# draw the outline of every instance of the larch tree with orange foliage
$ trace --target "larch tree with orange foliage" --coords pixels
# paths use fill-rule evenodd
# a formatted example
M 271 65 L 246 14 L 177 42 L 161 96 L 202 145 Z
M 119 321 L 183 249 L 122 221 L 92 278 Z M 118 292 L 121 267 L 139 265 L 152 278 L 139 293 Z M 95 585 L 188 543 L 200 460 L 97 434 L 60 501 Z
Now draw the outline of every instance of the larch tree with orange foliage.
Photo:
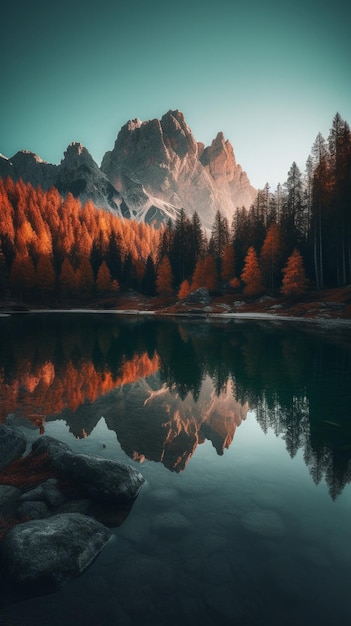
M 291 254 L 283 271 L 283 278 L 281 292 L 284 296 L 295 298 L 301 296 L 307 290 L 308 282 L 306 276 L 302 257 L 298 250 L 295 248 L 292 254 Z
M 103 261 L 100 266 L 97 274 L 96 283 L 97 290 L 99 294 L 108 293 L 111 289 L 112 285 L 111 276 L 109 269 L 105 261 Z
M 12 264 L 10 274 L 10 287 L 12 292 L 20 296 L 21 301 L 23 296 L 24 295 L 32 294 L 36 283 L 36 278 L 34 265 L 30 256 L 17 253 Z
M 47 255 L 42 254 L 39 258 L 36 269 L 36 286 L 38 291 L 41 292 L 42 296 L 48 295 L 53 293 L 55 288 L 55 284 L 56 278 L 54 269 L 53 264 L 51 258 Z
M 178 293 L 178 297 L 180 300 L 186 298 L 189 294 L 191 290 L 191 288 L 188 280 L 186 279 L 184 280 L 183 280 L 180 286 Z
M 156 282 L 156 290 L 159 295 L 171 295 L 173 292 L 173 276 L 171 266 L 169 259 L 167 255 L 164 255 L 160 263 L 157 271 Z
M 274 289 L 279 279 L 281 270 L 282 250 L 282 241 L 280 229 L 277 223 L 273 223 L 268 229 L 265 239 L 263 243 L 260 255 L 260 260 L 264 284 L 272 290 Z
M 95 284 L 92 266 L 88 258 L 83 257 L 78 268 L 76 272 L 77 287 L 80 294 L 83 298 L 87 298 L 91 296 Z
M 60 273 L 59 278 L 59 286 L 60 294 L 64 297 L 71 296 L 74 294 L 76 287 L 76 275 L 73 267 L 68 257 L 65 257 L 62 264 Z
M 263 292 L 262 275 L 259 263 L 255 249 L 251 246 L 248 250 L 247 254 L 245 258 L 244 267 L 241 276 L 242 281 L 245 283 L 244 294 L 248 296 L 256 296 Z

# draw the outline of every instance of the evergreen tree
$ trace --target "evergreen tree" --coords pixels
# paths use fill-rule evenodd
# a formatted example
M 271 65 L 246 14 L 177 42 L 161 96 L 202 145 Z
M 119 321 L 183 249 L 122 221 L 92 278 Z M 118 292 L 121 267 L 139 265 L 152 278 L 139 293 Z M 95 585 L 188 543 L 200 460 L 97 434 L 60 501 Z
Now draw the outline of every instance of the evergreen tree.
M 221 274 L 221 278 L 225 284 L 235 277 L 235 262 L 234 247 L 230 242 L 225 248 L 223 254 L 222 261 Z
M 144 274 L 141 283 L 141 292 L 146 295 L 150 296 L 154 296 L 156 292 L 156 272 L 155 265 L 153 259 L 151 255 L 147 256 L 146 264 Z

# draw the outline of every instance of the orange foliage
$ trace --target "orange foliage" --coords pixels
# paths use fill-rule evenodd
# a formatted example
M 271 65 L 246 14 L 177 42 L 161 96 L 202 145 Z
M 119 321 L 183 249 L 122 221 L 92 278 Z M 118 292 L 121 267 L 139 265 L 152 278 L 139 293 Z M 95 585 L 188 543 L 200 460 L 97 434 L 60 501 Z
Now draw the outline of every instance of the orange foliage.
M 0 374 L 0 405 L 1 409 L 0 422 L 5 419 L 8 414 L 14 412 L 27 416 L 35 425 L 43 430 L 46 415 L 53 415 L 61 413 L 66 407 L 73 412 L 86 401 L 93 403 L 101 396 L 122 385 L 128 384 L 151 375 L 159 370 L 159 357 L 155 354 L 151 359 L 146 352 L 123 362 L 118 377 L 114 377 L 112 373 L 106 369 L 102 372 L 96 369 L 92 361 L 88 358 L 75 364 L 70 360 L 58 371 L 50 360 L 38 368 L 34 368 L 30 362 L 21 360 L 17 372 L 17 378 L 11 383 L 5 382 Z M 40 407 L 40 415 L 37 407 Z
M 15 255 L 30 258 L 35 266 L 42 255 L 53 256 L 61 262 L 67 257 L 75 269 L 82 258 L 89 259 L 94 244 L 98 244 L 103 258 L 107 253 L 110 242 L 113 238 L 118 241 L 122 260 L 129 256 L 134 266 L 136 276 L 140 279 L 145 262 L 150 255 L 154 261 L 164 229 L 156 229 L 146 224 L 124 219 L 102 209 L 98 209 L 89 201 L 83 205 L 70 193 L 63 199 L 54 187 L 44 192 L 39 186 L 35 189 L 21 180 L 15 183 L 10 178 L 0 179 L 0 240 L 6 260 L 10 265 Z M 33 286 L 33 276 L 28 276 L 21 279 L 21 288 L 31 290 Z M 83 291 L 89 292 L 91 288 L 87 286 L 86 275 L 88 269 L 84 268 L 83 275 L 84 282 Z M 17 278 L 14 285 L 10 279 L 10 288 L 15 290 L 19 287 Z M 72 282 L 69 278 L 70 288 Z
M 0 484 L 12 485 L 22 489 L 26 489 L 53 477 L 54 473 L 50 467 L 49 458 L 46 452 L 45 454 L 39 455 L 29 454 L 14 461 L 1 471 L 0 476 Z
M 250 296 L 258 295 L 263 291 L 262 282 L 262 276 L 256 252 L 254 248 L 250 247 L 246 255 L 244 268 L 241 275 L 241 278 L 246 285 L 244 289 L 244 294 Z

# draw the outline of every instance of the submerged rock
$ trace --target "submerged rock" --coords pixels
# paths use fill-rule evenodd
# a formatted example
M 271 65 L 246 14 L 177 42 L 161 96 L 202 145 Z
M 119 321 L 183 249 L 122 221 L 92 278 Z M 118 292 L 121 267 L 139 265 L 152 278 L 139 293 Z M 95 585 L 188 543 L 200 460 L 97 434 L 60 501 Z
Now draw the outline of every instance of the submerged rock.
M 283 535 L 285 531 L 284 523 L 280 516 L 275 511 L 260 509 L 256 510 L 250 511 L 243 516 L 241 520 L 243 526 L 249 531 L 253 533 L 267 537 L 275 537 Z
M 40 591 L 52 591 L 60 587 L 71 578 L 77 576 L 90 565 L 111 537 L 111 531 L 100 523 L 90 517 L 77 513 L 67 513 L 53 516 L 44 521 L 38 520 L 25 522 L 14 527 L 7 535 L 3 543 L 2 558 L 13 583 L 32 588 L 36 587 Z
M 6 467 L 12 462 L 22 456 L 26 449 L 27 443 L 25 438 L 21 431 L 14 427 L 4 424 L 0 424 L 0 471 Z

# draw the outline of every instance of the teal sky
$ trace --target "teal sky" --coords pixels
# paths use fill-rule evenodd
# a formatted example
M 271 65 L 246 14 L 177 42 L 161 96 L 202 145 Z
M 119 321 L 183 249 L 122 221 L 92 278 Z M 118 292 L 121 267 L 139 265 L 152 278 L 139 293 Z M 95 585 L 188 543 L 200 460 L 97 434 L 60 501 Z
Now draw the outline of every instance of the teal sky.
M 56 4 L 41 0 L 15 0 L 2 8 L 0 20 L 1 69 L 0 78 L 0 152 L 9 158 L 22 149 L 31 150 L 48 162 L 59 163 L 68 144 L 75 140 L 84 144 L 99 165 L 106 150 L 112 150 L 119 128 L 131 118 L 145 119 L 159 118 L 170 109 L 181 109 L 196 139 L 208 145 L 220 130 L 232 144 L 237 160 L 247 173 L 253 185 L 260 188 L 268 181 L 273 190 L 278 182 L 284 182 L 292 162 L 296 161 L 302 172 L 318 131 L 327 137 L 336 111 L 351 124 L 351 61 L 350 11 L 342 0 L 332 2 L 305 0 L 285 1 L 234 0 L 162 2 L 158 1 L 64 0 Z

